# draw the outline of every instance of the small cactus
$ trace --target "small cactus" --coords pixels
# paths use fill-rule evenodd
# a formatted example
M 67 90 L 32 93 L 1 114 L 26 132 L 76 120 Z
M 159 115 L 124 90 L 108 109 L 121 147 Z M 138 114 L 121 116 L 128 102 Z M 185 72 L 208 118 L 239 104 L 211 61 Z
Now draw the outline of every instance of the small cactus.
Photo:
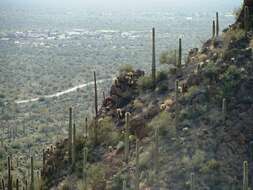
M 155 28 L 152 28 L 152 79 L 154 89 L 156 85 L 156 53 L 155 38 Z
M 219 34 L 219 14 L 220 13 L 216 12 L 216 35 L 218 38 Z
M 178 64 L 177 65 L 179 69 L 182 67 L 182 40 L 183 39 L 179 38 L 179 48 L 178 52 L 179 50 L 178 55 Z
M 72 159 L 72 107 L 70 107 L 69 110 L 69 127 L 68 138 L 68 142 L 69 146 L 68 149 L 69 147 L 68 153 L 69 151 L 69 163 L 71 163 Z
M 248 162 L 246 161 L 244 161 L 243 166 L 243 190 L 248 190 L 249 186 L 248 188 L 249 179 L 247 178 L 249 178 L 248 169 Z
M 34 163 L 32 155 L 31 157 L 31 177 L 30 175 L 31 179 L 30 178 L 31 181 L 30 186 L 30 190 L 35 190 L 34 177 Z
M 125 131 L 125 136 L 124 134 L 125 138 L 125 160 L 126 164 L 128 162 L 129 154 L 129 145 L 130 147 L 129 142 L 129 126 L 130 114 L 128 111 L 126 114 L 125 120 L 126 118 Z

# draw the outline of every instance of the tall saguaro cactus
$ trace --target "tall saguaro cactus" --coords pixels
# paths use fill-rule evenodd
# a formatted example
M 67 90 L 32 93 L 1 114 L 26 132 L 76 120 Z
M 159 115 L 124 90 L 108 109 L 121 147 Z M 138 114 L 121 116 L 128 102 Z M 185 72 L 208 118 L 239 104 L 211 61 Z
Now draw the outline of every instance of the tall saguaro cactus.
M 123 185 L 122 190 L 126 190 L 126 180 L 123 180 Z
M 212 39 L 216 38 L 215 37 L 216 30 L 215 32 L 216 29 L 215 26 L 216 28 L 215 20 L 213 20 L 212 25 Z
M 249 182 L 248 177 L 249 179 L 248 166 L 248 162 L 246 161 L 244 161 L 243 166 L 243 190 L 248 190 L 248 186 Z
M 16 190 L 19 190 L 19 179 L 16 179 Z
M 177 79 L 175 82 L 175 125 L 177 126 L 178 125 L 178 121 L 179 109 L 178 101 L 179 95 L 179 82 Z
M 249 30 L 250 17 L 249 12 L 249 8 L 250 7 L 246 6 L 244 8 L 244 28 L 246 32 Z
M 125 131 L 125 136 L 124 134 L 125 138 L 125 160 L 126 164 L 128 162 L 129 154 L 129 128 L 130 114 L 128 111 L 126 114 L 125 120 L 126 118 Z
M 227 110 L 227 103 L 226 98 L 223 98 L 222 105 L 222 110 L 223 120 L 225 121 L 226 120 Z
M 5 184 L 4 179 L 1 179 L 2 189 L 5 190 Z
M 195 190 L 195 174 L 193 173 L 191 173 L 191 177 L 190 182 L 191 187 L 190 190 Z
M 155 28 L 152 28 L 152 74 L 153 88 L 157 87 L 156 86 L 156 53 L 155 38 Z
M 76 145 L 76 127 L 74 122 L 73 127 L 73 135 L 72 150 L 72 166 L 73 170 L 75 168 L 76 154 L 75 156 L 76 152 L 75 153 Z
M 159 128 L 157 128 L 155 129 L 154 144 L 154 167 L 155 175 L 158 176 L 159 166 Z
M 178 64 L 177 64 L 179 69 L 180 67 L 181 69 L 182 63 L 182 40 L 183 39 L 179 38 L 179 50 L 177 51 L 179 51 L 178 55 L 179 53 L 178 58 Z
M 7 159 L 8 173 L 8 190 L 12 190 L 12 183 L 11 168 L 11 161 L 9 155 Z
M 135 178 L 135 190 L 139 190 L 140 179 L 138 178 L 140 178 L 139 159 L 139 141 L 137 138 L 136 143 L 136 163 Z
M 88 148 L 86 147 L 84 148 L 83 157 L 84 155 L 83 162 L 83 178 L 84 190 L 87 190 L 87 164 L 88 160 L 87 162 L 88 154 Z
M 31 180 L 30 185 L 30 190 L 35 190 L 34 177 L 34 163 L 33 156 L 31 156 L 31 175 L 30 173 L 31 177 L 30 175 L 31 179 L 29 180 Z
M 216 12 L 216 35 L 218 38 L 219 34 L 219 14 L 220 13 Z
M 69 125 L 68 140 L 68 145 L 69 147 L 68 146 L 69 151 L 68 149 L 69 157 L 69 163 L 71 163 L 72 159 L 72 107 L 70 107 L 69 110 Z
M 95 140 L 95 144 L 97 144 L 98 132 L 98 123 L 97 121 L 98 117 L 97 119 L 98 115 L 98 99 L 97 86 L 96 73 L 94 70 L 94 89 L 95 95 L 94 99 L 95 103 L 95 123 L 94 130 Z

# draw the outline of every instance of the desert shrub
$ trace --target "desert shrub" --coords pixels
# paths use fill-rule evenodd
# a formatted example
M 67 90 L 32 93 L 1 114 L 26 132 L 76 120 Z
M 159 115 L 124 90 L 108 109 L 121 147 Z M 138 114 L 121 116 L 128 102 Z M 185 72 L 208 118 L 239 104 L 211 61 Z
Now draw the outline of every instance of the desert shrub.
M 71 190 L 72 189 L 71 186 L 72 186 L 69 180 L 64 180 L 66 181 L 62 182 L 62 184 L 59 189 L 62 190 Z
M 119 70 L 120 70 L 120 73 L 127 73 L 135 71 L 134 70 L 132 66 L 133 65 L 127 64 L 125 64 L 121 66 Z
M 185 107 L 187 108 L 181 109 L 181 110 L 179 114 L 179 118 L 181 121 L 186 120 L 192 120 L 196 119 L 206 112 L 207 112 L 207 105 L 202 104 L 198 104 L 194 106 Z
M 139 78 L 137 82 L 138 87 L 142 90 L 144 91 L 152 88 L 153 84 L 153 82 L 151 76 L 143 76 Z
M 204 163 L 205 159 L 205 152 L 201 150 L 197 149 L 192 157 L 191 162 L 193 167 L 199 167 Z
M 144 104 L 141 100 L 137 99 L 135 99 L 133 103 L 134 108 L 137 109 L 143 109 L 144 108 Z
M 120 138 L 120 133 L 116 130 L 114 122 L 113 122 L 111 117 L 106 117 L 101 119 L 100 119 L 98 123 L 99 127 L 98 139 L 100 142 L 101 143 L 107 146 L 111 145 L 114 146 L 119 142 Z
M 150 162 L 152 159 L 152 151 L 146 151 L 142 153 L 141 153 L 139 157 L 139 161 L 140 167 L 143 171 L 143 169 L 148 169 L 150 166 Z
M 207 79 L 209 81 L 213 81 L 217 80 L 219 72 L 218 74 L 218 69 L 219 71 L 218 67 L 212 62 L 208 63 L 204 68 L 203 71 L 205 79 Z
M 157 89 L 157 92 L 160 94 L 162 94 L 168 91 L 168 84 L 164 83 L 160 85 L 159 85 Z
M 166 135 L 174 136 L 176 134 L 176 130 L 174 125 L 172 125 L 172 119 L 170 113 L 164 111 L 162 112 L 161 112 L 155 117 L 153 119 L 149 124 L 148 127 L 152 128 L 153 129 L 157 127 L 159 128 L 159 135 L 162 136 L 168 136 Z M 152 132 L 153 134 L 153 131 Z
M 208 173 L 212 171 L 212 170 L 216 170 L 219 169 L 220 165 L 220 164 L 217 160 L 213 159 L 210 160 L 209 160 L 204 164 L 203 164 L 201 168 L 201 172 L 206 173 Z
M 232 29 L 234 30 L 229 30 L 225 33 L 224 33 L 223 37 L 223 41 L 225 49 L 229 47 L 229 44 L 240 40 L 244 38 L 245 36 L 245 31 L 242 29 Z
M 91 165 L 88 171 L 88 182 L 90 185 L 92 190 L 93 189 L 105 189 L 106 184 L 105 177 L 106 169 L 104 165 L 99 163 L 97 164 L 95 164 Z
M 158 71 L 156 77 L 157 82 L 159 82 L 167 79 L 168 77 L 168 72 L 166 71 Z
M 230 65 L 226 71 L 223 75 L 222 79 L 223 83 L 223 90 L 222 88 L 223 97 L 228 97 L 232 96 L 237 89 L 237 87 L 240 83 L 241 77 L 242 79 L 241 72 L 235 65 Z
M 162 52 L 159 59 L 161 64 L 176 65 L 177 61 L 177 59 L 176 50 L 171 50 L 173 51 L 166 51 Z

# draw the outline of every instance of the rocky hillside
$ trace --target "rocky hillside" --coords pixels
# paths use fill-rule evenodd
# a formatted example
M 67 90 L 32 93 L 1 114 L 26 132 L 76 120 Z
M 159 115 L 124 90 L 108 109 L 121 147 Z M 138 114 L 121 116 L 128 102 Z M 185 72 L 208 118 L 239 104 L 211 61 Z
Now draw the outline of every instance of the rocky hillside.
M 249 24 L 247 28 L 240 22 L 232 26 L 221 34 L 207 41 L 202 48 L 190 50 L 186 63 L 181 66 L 176 65 L 164 70 L 157 72 L 155 88 L 152 84 L 152 77 L 139 70 L 135 71 L 129 66 L 122 69 L 110 90 L 110 96 L 105 98 L 94 120 L 90 122 L 84 130 L 84 134 L 75 135 L 75 130 L 71 149 L 69 149 L 69 142 L 67 138 L 44 153 L 44 165 L 42 173 L 45 189 L 85 189 L 100 190 L 139 189 L 144 190 L 159 189 L 241 189 L 244 180 L 244 189 L 247 190 L 247 170 L 249 164 L 249 172 L 252 176 L 253 168 L 252 160 L 253 136 L 253 62 L 252 56 L 253 40 L 252 20 L 249 16 Z

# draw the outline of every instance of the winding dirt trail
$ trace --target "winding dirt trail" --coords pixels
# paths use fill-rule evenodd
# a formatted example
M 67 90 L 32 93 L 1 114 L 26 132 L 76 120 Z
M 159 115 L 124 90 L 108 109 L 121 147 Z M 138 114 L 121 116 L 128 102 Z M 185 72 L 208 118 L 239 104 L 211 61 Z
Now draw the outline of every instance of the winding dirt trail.
M 15 103 L 18 104 L 24 104 L 34 102 L 36 102 L 40 100 L 40 98 L 51 99 L 49 98 L 59 97 L 66 94 L 77 91 L 77 90 L 94 84 L 94 81 L 90 82 L 89 82 L 75 86 L 69 89 L 59 92 L 49 95 L 42 96 L 40 97 L 32 98 L 24 100 L 16 100 Z M 97 81 L 97 84 L 99 84 L 103 83 L 107 81 L 111 81 L 113 79 L 102 79 Z

